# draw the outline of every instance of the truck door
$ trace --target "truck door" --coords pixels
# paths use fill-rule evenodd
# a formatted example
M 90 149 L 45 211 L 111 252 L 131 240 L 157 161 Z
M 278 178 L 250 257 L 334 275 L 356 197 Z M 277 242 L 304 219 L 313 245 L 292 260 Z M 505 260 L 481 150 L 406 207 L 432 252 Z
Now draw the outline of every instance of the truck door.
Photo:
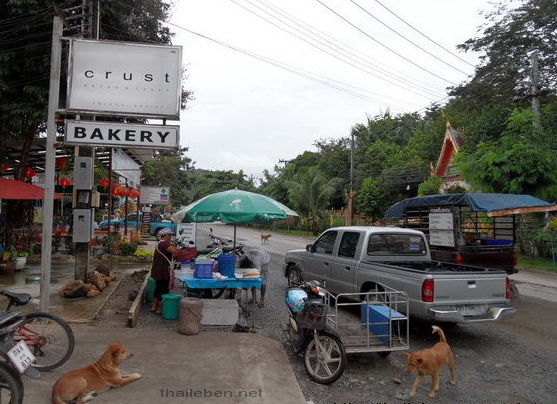
M 319 237 L 313 245 L 311 254 L 309 254 L 304 266 L 304 279 L 314 279 L 323 283 L 326 287 L 329 283 L 329 278 L 330 266 L 337 239 L 338 231 L 332 230 L 324 233 Z
M 350 231 L 346 231 L 339 236 L 340 240 L 338 251 L 331 259 L 329 269 L 328 281 L 326 285 L 327 289 L 335 294 L 340 293 L 353 293 L 357 292 L 356 287 L 356 279 L 360 254 L 360 238 L 364 236 L 358 232 Z

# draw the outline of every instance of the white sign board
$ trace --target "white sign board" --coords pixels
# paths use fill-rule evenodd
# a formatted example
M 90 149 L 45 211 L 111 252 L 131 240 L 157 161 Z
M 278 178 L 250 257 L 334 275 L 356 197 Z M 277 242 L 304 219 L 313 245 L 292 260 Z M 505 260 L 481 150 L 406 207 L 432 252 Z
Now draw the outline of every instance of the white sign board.
M 159 187 L 145 186 L 141 186 L 140 191 L 140 196 L 139 203 L 144 204 L 165 205 L 170 204 L 170 187 Z
M 177 245 L 183 248 L 188 247 L 195 247 L 196 237 L 196 223 L 178 223 L 177 226 L 175 240 Z M 190 241 L 192 242 L 190 245 Z
M 99 122 L 79 121 L 67 120 L 66 124 L 65 143 L 72 145 L 102 146 L 120 148 L 138 148 L 161 149 L 176 149 L 179 145 L 179 126 L 168 125 L 153 125 L 127 124 L 108 122 Z
M 181 59 L 182 46 L 153 45 L 149 44 L 85 40 L 72 40 L 71 44 L 68 80 L 67 109 L 78 112 L 94 112 L 98 114 L 148 116 L 175 119 L 179 119 L 181 100 Z
M 429 212 L 429 231 L 430 239 L 429 241 L 431 245 L 453 247 L 455 246 L 453 213 L 448 209 L 436 209 Z

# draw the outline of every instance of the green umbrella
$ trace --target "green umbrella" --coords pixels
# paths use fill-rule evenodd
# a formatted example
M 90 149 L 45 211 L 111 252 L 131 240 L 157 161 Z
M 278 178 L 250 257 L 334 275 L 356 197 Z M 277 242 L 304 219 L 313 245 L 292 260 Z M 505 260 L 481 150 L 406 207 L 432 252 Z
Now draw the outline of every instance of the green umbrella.
M 279 202 L 267 196 L 242 190 L 235 189 L 216 193 L 204 197 L 183 208 L 172 216 L 172 220 L 177 223 L 184 222 L 213 222 L 219 220 L 224 223 L 230 223 L 234 224 L 234 247 L 236 243 L 236 224 L 241 223 L 267 222 L 287 219 L 290 216 L 299 216 L 296 212 Z

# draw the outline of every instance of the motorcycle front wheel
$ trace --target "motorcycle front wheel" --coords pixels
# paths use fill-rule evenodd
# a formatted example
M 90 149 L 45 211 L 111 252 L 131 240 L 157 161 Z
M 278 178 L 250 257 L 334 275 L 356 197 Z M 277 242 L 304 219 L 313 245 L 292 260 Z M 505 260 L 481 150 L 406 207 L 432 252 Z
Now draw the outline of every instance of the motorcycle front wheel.
M 13 404 L 19 404 L 23 403 L 24 387 L 21 377 L 15 368 L 6 362 L 0 362 L 0 403 Z
M 322 384 L 330 384 L 337 380 L 343 373 L 347 363 L 347 359 L 344 347 L 338 338 L 330 334 L 324 333 L 314 335 L 314 337 L 308 344 L 304 353 L 304 363 L 306 371 L 311 378 L 316 382 Z
M 288 346 L 294 355 L 300 354 L 303 350 L 304 346 L 305 335 L 303 331 L 301 330 L 296 331 L 291 323 L 294 319 L 289 318 L 287 322 L 287 340 Z

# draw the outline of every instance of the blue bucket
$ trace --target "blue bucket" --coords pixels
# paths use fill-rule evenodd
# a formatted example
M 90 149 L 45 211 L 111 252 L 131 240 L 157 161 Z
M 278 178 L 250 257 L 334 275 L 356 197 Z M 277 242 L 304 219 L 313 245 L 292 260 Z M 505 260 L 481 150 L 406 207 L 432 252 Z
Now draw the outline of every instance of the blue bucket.
M 220 273 L 224 276 L 226 276 L 229 278 L 235 278 L 235 258 L 236 260 L 235 254 L 220 254 L 218 258 L 218 264 Z

